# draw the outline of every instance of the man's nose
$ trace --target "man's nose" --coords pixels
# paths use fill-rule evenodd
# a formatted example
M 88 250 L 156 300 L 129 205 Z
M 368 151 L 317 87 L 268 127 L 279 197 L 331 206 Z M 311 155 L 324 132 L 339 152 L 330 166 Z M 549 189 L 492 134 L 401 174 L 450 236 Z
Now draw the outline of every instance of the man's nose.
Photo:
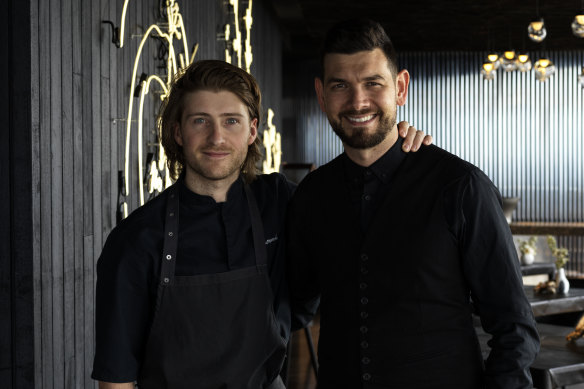
M 211 127 L 210 128 L 209 137 L 208 137 L 210 142 L 214 145 L 216 145 L 224 143 L 225 141 L 223 129 L 221 127 L 218 123 L 213 123 Z
M 351 88 L 350 101 L 351 108 L 358 111 L 364 109 L 369 108 L 369 96 L 363 88 L 359 87 Z

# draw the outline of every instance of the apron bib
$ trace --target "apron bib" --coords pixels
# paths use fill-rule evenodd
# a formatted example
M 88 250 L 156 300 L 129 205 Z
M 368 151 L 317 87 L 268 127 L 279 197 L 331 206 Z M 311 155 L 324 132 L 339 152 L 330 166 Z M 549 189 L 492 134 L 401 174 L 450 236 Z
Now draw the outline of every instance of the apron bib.
M 154 317 L 138 381 L 139 389 L 257 389 L 262 388 L 279 389 L 284 387 L 278 375 L 284 360 L 286 349 L 286 342 L 280 335 L 279 327 L 273 311 L 273 296 L 268 275 L 266 251 L 264 241 L 263 225 L 255 199 L 248 185 L 244 186 L 250 212 L 256 265 L 251 267 L 221 273 L 190 276 L 175 276 L 174 271 L 177 251 L 179 207 L 178 188 L 176 184 L 171 187 L 167 201 L 164 244 L 160 280 Z

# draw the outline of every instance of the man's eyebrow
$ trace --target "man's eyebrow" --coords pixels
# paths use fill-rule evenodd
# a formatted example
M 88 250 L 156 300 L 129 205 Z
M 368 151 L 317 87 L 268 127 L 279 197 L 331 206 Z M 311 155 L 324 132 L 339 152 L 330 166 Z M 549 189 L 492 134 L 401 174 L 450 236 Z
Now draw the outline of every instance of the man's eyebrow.
M 335 83 L 341 83 L 345 82 L 345 80 L 340 78 L 334 78 L 334 77 L 326 80 L 326 84 Z
M 384 76 L 377 74 L 376 74 L 362 78 L 362 81 L 370 81 L 381 80 L 385 80 Z M 326 81 L 326 84 L 337 83 L 341 83 L 346 82 L 346 80 L 341 78 L 332 77 Z
M 364 78 L 363 80 L 366 81 L 382 80 L 384 80 L 386 79 L 382 76 L 378 74 L 374 74 L 376 75 L 369 76 Z
M 185 119 L 193 116 L 199 116 L 210 117 L 211 115 L 205 112 L 192 112 L 194 113 L 189 113 L 185 115 Z M 244 117 L 244 115 L 240 113 L 236 112 L 230 113 L 232 112 L 225 112 L 227 113 L 223 113 L 219 114 L 219 116 L 224 117 L 229 117 L 233 116 L 240 117 Z

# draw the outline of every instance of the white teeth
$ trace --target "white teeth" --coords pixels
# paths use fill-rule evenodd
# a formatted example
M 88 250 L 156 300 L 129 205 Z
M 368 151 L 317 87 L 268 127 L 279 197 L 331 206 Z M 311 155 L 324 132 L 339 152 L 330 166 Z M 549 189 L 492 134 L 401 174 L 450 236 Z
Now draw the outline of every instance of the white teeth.
M 358 118 L 352 117 L 348 117 L 349 120 L 355 122 L 365 122 L 372 119 L 375 115 L 373 114 Z

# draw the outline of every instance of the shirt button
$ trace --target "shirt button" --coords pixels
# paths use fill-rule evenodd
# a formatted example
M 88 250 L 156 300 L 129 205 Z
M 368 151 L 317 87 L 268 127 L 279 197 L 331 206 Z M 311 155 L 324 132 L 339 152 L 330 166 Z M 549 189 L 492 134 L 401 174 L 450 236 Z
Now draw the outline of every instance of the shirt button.
M 361 303 L 361 304 L 365 305 L 368 304 L 368 298 L 366 297 L 364 297 L 360 299 Z
M 360 328 L 360 332 L 364 334 L 368 332 L 368 327 L 364 326 L 361 326 Z
M 373 173 L 369 170 L 366 170 L 365 173 L 366 176 L 369 176 Z
M 371 379 L 371 375 L 368 373 L 364 373 L 362 376 L 363 380 L 368 381 Z
M 367 288 L 368 287 L 367 283 L 362 282 L 361 284 L 360 282 L 360 289 L 363 290 Z
M 360 343 L 361 347 L 361 348 L 365 349 L 369 348 L 367 347 L 369 346 L 367 341 L 363 341 Z
M 361 270 L 361 274 L 366 275 L 369 273 L 368 269 L 365 267 L 361 267 L 360 272 Z
M 363 199 L 367 201 L 371 200 L 371 195 L 367 195 L 369 194 L 365 195 L 364 194 Z
M 366 261 L 369 259 L 368 255 L 364 253 L 363 252 L 360 256 L 360 259 L 365 262 Z
M 368 312 L 362 311 L 360 314 L 361 318 L 366 319 L 368 316 Z
M 363 357 L 362 360 L 361 360 L 364 365 L 366 365 L 370 363 L 370 359 L 367 357 Z

